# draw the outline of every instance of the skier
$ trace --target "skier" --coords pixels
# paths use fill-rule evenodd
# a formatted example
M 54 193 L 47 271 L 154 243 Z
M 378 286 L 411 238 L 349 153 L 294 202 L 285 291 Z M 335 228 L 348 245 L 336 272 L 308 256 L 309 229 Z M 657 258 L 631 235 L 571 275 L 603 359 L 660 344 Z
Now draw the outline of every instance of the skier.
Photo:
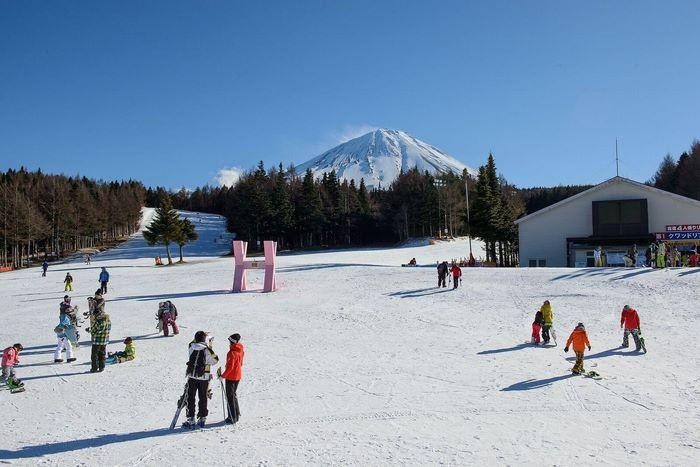
M 100 372 L 104 371 L 105 361 L 105 357 L 106 347 L 109 341 L 109 334 L 111 330 L 111 321 L 109 315 L 103 311 L 96 309 L 96 312 L 94 322 L 91 326 L 92 345 L 91 352 L 91 373 Z
M 90 265 L 91 263 L 91 257 L 89 253 L 85 255 L 85 261 L 86 265 Z
M 54 354 L 54 363 L 63 363 L 62 355 L 62 351 L 65 350 L 68 363 L 75 361 L 76 359 L 73 352 L 73 345 L 69 337 L 76 335 L 73 324 L 71 323 L 69 315 L 63 312 L 60 316 L 59 323 L 54 330 L 57 336 L 57 345 Z
M 45 259 L 42 264 L 42 277 L 46 277 L 47 269 L 48 271 L 48 266 L 49 266 L 47 261 Z
M 438 287 L 442 286 L 444 289 L 446 286 L 446 279 L 448 272 L 448 265 L 447 261 L 443 261 L 442 263 L 438 263 L 437 269 L 438 277 Z
M 101 290 L 102 294 L 106 294 L 107 292 L 107 287 L 109 280 L 109 274 L 105 267 L 102 267 L 102 269 L 99 275 L 98 281 L 100 282 L 101 286 Z
M 164 336 L 169 336 L 169 326 L 171 326 L 173 331 L 173 335 L 179 334 L 179 328 L 176 322 L 178 314 L 177 309 L 173 303 L 168 300 L 159 304 L 158 318 L 160 322 L 160 326 L 163 330 Z
M 586 373 L 583 366 L 585 346 L 590 352 L 591 346 L 583 323 L 578 323 L 578 324 L 568 339 L 564 351 L 568 353 L 569 346 L 573 344 L 573 349 L 576 356 L 576 362 L 572 370 L 572 374 L 581 374 Z
M 237 332 L 229 336 L 230 348 L 226 358 L 226 369 L 220 376 L 225 382 L 225 388 L 228 410 L 228 416 L 224 421 L 228 424 L 233 424 L 238 422 L 240 415 L 239 405 L 236 392 L 241 379 L 244 353 L 243 345 L 239 342 L 241 337 Z
M 2 383 L 6 384 L 11 390 L 25 386 L 23 382 L 17 378 L 14 370 L 14 366 L 19 363 L 19 355 L 23 348 L 22 344 L 18 343 L 4 349 L 2 354 L 1 367 L 1 375 Z
M 189 345 L 189 357 L 186 375 L 188 379 L 187 394 L 187 419 L 182 427 L 190 428 L 194 428 L 195 424 L 195 401 L 197 396 L 199 399 L 197 418 L 197 424 L 202 428 L 205 424 L 208 413 L 207 404 L 207 400 L 209 396 L 209 382 L 211 378 L 211 365 L 215 365 L 219 361 L 218 357 L 211 348 L 211 339 L 209 339 L 209 345 L 206 344 L 207 334 L 203 331 L 197 331 L 194 337 L 194 341 Z
M 549 300 L 545 300 L 543 304 L 540 309 L 541 314 L 542 312 L 543 319 L 542 334 L 543 344 L 546 345 L 550 342 L 550 330 L 553 325 L 553 311 Z
M 637 311 L 628 305 L 625 305 L 621 314 L 620 328 L 624 330 L 622 348 L 629 348 L 629 335 L 632 334 L 636 347 L 636 351 L 641 351 L 641 343 L 639 335 L 640 333 L 640 319 Z
M 601 256 L 602 248 L 603 247 L 599 246 L 593 251 L 594 259 L 594 266 L 597 267 L 601 267 L 602 265 Z
M 541 340 L 540 339 L 540 332 L 544 324 L 544 320 L 542 311 L 537 311 L 534 320 L 532 324 L 532 337 L 531 342 L 536 344 L 540 344 Z
M 112 359 L 116 363 L 122 363 L 128 361 L 134 360 L 136 355 L 136 350 L 131 337 L 127 337 L 123 342 L 125 345 L 124 351 L 120 351 L 108 354 L 108 359 Z
M 73 279 L 70 273 L 68 272 L 65 277 L 64 282 L 65 284 L 64 291 L 73 291 Z
M 457 264 L 453 264 L 450 270 L 452 274 L 453 278 L 453 289 L 457 289 L 462 273 L 461 269 Z

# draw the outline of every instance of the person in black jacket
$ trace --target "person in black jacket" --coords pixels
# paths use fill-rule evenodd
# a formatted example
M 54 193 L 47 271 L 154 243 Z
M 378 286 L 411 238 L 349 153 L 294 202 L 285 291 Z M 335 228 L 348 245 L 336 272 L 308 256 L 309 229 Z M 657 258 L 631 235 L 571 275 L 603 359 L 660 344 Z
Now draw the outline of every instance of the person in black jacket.
M 219 362 L 218 357 L 211 348 L 211 338 L 209 338 L 209 344 L 206 343 L 208 336 L 204 331 L 197 331 L 194 340 L 189 347 L 189 357 L 186 374 L 188 379 L 187 388 L 187 410 L 186 408 L 187 419 L 183 425 L 186 428 L 194 428 L 195 424 L 195 401 L 198 396 L 197 415 L 198 419 L 197 423 L 200 427 L 204 427 L 208 413 L 207 403 L 208 399 L 209 384 L 211 377 L 211 366 Z
M 438 278 L 438 287 L 442 286 L 444 289 L 446 286 L 446 279 L 448 274 L 448 270 L 449 270 L 447 261 L 443 261 L 443 262 L 438 264 L 437 268 Z

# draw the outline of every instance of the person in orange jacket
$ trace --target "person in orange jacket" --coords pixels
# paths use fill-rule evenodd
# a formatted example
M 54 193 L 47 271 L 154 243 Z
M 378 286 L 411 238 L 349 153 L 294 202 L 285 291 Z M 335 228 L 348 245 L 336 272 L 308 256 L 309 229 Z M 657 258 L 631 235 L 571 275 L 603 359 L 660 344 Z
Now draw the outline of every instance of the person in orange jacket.
M 244 350 L 243 345 L 239 342 L 241 338 L 240 334 L 236 333 L 231 335 L 228 339 L 230 343 L 230 349 L 227 355 L 225 371 L 219 376 L 225 380 L 225 389 L 228 408 L 228 416 L 224 422 L 228 424 L 234 424 L 239 420 L 240 414 L 239 406 L 236 393 L 238 385 L 241 379 L 244 354 Z
M 576 356 L 576 362 L 571 373 L 578 374 L 586 373 L 583 366 L 584 352 L 586 347 L 591 351 L 591 346 L 583 323 L 578 323 L 578 324 L 568 339 L 564 351 L 568 353 L 569 346 L 573 344 L 573 349 Z
M 640 330 L 640 319 L 637 311 L 628 305 L 625 305 L 621 314 L 620 329 L 624 328 L 622 348 L 629 348 L 629 335 L 632 334 L 636 347 L 636 351 L 641 351 Z

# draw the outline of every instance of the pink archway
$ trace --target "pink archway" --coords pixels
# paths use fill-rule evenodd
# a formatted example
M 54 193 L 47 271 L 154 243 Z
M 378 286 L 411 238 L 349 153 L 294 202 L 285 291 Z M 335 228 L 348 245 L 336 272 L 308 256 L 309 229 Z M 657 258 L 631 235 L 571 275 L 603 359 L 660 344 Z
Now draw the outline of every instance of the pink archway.
M 276 290 L 276 257 L 277 243 L 273 241 L 264 241 L 264 261 L 256 260 L 246 260 L 247 248 L 247 242 L 234 240 L 233 246 L 235 266 L 232 292 L 239 293 L 247 290 L 246 277 L 246 269 L 264 269 L 265 271 L 263 292 L 272 292 Z

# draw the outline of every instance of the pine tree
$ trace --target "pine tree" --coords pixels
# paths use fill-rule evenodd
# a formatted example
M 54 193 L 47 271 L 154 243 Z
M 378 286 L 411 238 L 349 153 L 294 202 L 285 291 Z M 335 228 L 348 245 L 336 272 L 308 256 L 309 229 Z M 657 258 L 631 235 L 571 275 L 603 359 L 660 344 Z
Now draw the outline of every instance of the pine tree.
M 199 236 L 193 223 L 188 219 L 179 219 L 178 227 L 176 236 L 175 240 L 179 247 L 179 254 L 180 258 L 179 261 L 180 263 L 184 262 L 183 255 L 183 250 L 185 245 L 190 242 L 195 241 L 199 238 Z
M 172 208 L 172 204 L 169 196 L 165 195 L 161 200 L 159 208 L 156 209 L 153 219 L 149 226 L 143 232 L 143 236 L 150 245 L 163 244 L 165 245 L 168 260 L 168 264 L 172 265 L 172 259 L 169 247 L 172 242 L 176 242 L 178 238 L 180 223 L 179 216 L 176 211 Z
M 280 246 L 283 246 L 285 237 L 289 235 L 293 229 L 294 219 L 294 208 L 292 204 L 285 172 L 281 163 L 277 174 L 274 187 L 271 194 L 271 204 L 273 217 L 272 220 L 272 231 Z

